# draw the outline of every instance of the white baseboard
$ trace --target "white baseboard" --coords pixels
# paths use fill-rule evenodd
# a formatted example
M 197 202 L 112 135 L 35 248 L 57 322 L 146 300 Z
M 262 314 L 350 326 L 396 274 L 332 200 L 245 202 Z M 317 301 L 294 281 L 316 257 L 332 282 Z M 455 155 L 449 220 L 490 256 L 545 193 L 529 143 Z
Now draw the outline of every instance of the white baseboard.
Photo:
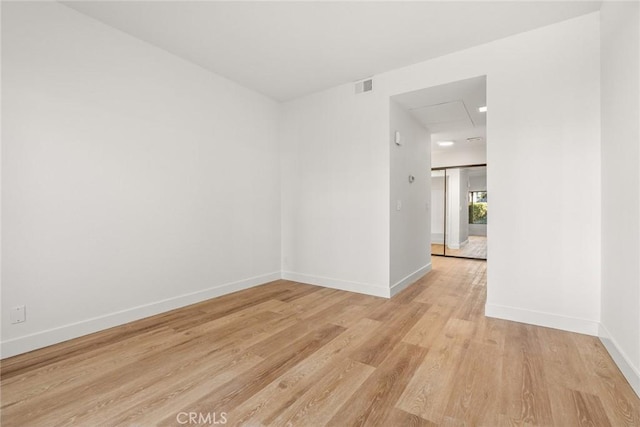
M 390 293 L 391 297 L 395 295 L 410 285 L 414 283 L 426 274 L 432 269 L 432 265 L 433 264 L 429 263 L 412 273 L 408 275 L 402 279 L 391 286 Z
M 465 241 L 457 243 L 447 243 L 447 248 L 457 250 L 462 248 L 466 245 L 467 245 L 469 240 L 467 238 Z
M 600 324 L 599 333 L 599 338 L 624 376 L 627 380 L 636 394 L 640 397 L 640 370 L 634 366 L 631 360 L 621 348 L 608 330 L 604 325 Z
M 286 271 L 282 271 L 282 279 L 330 288 L 365 294 L 379 297 L 390 298 L 390 289 L 386 287 L 368 284 L 318 276 L 299 273 Z
M 229 283 L 147 304 L 96 317 L 12 339 L 0 342 L 0 352 L 1 358 L 6 358 L 96 332 L 137 320 L 196 303 L 212 298 L 252 287 L 280 279 L 282 274 L 278 271 Z
M 485 304 L 485 315 L 490 317 L 530 324 L 562 330 L 584 334 L 594 336 L 598 336 L 599 322 L 590 320 L 570 317 L 549 313 L 493 304 Z

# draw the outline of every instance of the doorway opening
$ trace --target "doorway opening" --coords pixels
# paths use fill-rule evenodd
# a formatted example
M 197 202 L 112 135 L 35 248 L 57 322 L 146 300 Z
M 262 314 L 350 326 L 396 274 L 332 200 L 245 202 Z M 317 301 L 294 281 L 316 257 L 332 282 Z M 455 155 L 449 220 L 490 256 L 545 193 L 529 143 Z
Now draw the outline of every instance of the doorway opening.
M 487 186 L 487 118 L 488 114 L 486 76 L 481 76 L 426 88 L 394 96 L 394 100 L 428 131 L 430 138 L 430 154 L 431 170 L 425 172 L 431 174 L 427 205 L 430 239 L 430 248 L 425 248 L 432 255 L 486 260 L 488 256 L 488 219 L 490 215 L 488 200 L 490 193 Z

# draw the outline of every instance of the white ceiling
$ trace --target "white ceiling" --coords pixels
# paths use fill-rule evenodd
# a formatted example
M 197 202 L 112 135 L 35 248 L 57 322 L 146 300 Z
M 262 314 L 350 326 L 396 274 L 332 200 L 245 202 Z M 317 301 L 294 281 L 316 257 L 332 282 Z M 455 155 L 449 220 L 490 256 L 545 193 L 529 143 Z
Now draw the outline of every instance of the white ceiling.
M 486 76 L 481 76 L 463 80 L 393 96 L 392 99 L 408 111 L 431 132 L 432 151 L 455 151 L 473 149 L 486 149 L 486 117 L 488 113 L 479 112 L 478 107 L 487 106 L 486 89 Z M 438 141 L 454 141 L 454 146 L 442 147 L 437 144 Z M 466 140 L 477 137 L 483 138 L 480 142 Z
M 287 100 L 340 84 L 358 80 L 380 73 L 598 10 L 601 2 L 573 1 L 537 1 L 473 1 L 469 2 L 451 1 L 323 2 L 317 1 L 283 2 L 151 1 L 67 1 L 62 3 L 74 9 L 279 101 Z

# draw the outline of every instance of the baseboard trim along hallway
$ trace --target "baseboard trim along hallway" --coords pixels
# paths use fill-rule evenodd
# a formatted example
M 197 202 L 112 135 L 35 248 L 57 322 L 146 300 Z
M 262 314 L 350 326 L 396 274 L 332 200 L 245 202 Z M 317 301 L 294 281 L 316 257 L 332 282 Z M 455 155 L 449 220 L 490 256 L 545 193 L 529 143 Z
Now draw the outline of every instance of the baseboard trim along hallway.
M 598 335 L 599 322 L 595 321 L 564 316 L 551 313 L 530 310 L 493 304 L 487 304 L 485 308 L 485 315 L 494 318 L 514 321 L 572 332 L 596 336 Z
M 600 326 L 599 335 L 601 341 L 622 373 L 625 377 L 638 396 L 640 397 L 640 373 L 633 365 L 630 358 L 622 351 L 619 349 L 621 348 L 605 326 L 601 324 Z
M 375 296 L 389 298 L 389 288 L 387 287 L 377 285 L 344 280 L 313 275 L 299 273 L 287 271 L 282 271 L 282 278 L 288 280 L 301 283 L 320 286 L 329 288 Z

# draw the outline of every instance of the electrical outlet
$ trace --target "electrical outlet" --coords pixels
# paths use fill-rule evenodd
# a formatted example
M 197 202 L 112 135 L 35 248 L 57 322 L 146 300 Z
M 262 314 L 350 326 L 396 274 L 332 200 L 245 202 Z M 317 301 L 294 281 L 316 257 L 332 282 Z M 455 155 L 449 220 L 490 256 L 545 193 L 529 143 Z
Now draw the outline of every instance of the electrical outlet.
M 23 304 L 22 306 L 13 307 L 10 311 L 10 320 L 11 324 L 15 324 L 22 323 L 26 321 L 26 308 Z

